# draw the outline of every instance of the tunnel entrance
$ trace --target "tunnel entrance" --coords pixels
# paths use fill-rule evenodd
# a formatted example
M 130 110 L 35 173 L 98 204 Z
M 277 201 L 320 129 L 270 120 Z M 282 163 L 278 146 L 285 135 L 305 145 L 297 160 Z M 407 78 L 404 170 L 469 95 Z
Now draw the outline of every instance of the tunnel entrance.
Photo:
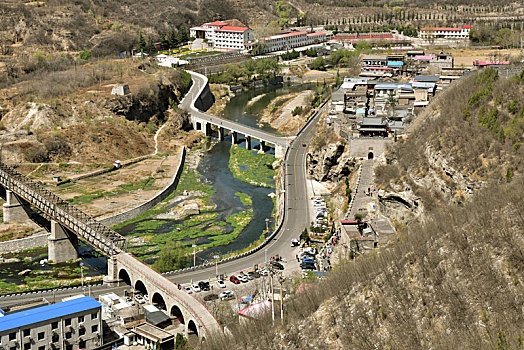
M 369 152 L 368 155 L 368 160 L 372 160 L 374 157 L 374 156 L 373 152 Z

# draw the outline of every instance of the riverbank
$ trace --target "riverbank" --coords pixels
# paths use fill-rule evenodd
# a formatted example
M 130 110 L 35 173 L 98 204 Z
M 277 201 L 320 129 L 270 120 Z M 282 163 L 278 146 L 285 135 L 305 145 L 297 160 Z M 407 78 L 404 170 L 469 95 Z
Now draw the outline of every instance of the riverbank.
M 148 263 L 152 263 L 158 258 L 158 254 L 166 247 L 167 243 L 173 241 L 180 242 L 183 249 L 188 253 L 193 251 L 192 245 L 196 245 L 199 251 L 204 251 L 221 246 L 226 246 L 233 242 L 240 235 L 253 219 L 254 211 L 252 205 L 254 199 L 248 194 L 239 190 L 232 194 L 234 198 L 216 198 L 216 183 L 209 178 L 210 174 L 204 171 L 210 159 L 206 159 L 205 164 L 200 164 L 207 153 L 200 149 L 188 153 L 186 164 L 176 191 L 164 201 L 151 210 L 132 220 L 114 227 L 118 231 L 129 238 L 128 249 L 140 259 Z M 213 145 L 207 152 L 211 152 L 220 145 Z M 224 207 L 224 202 L 229 203 Z
M 293 93 L 281 96 L 273 100 L 264 110 L 260 119 L 260 123 L 266 123 L 284 135 L 296 135 L 301 126 L 306 122 L 307 108 L 311 103 L 314 93 L 313 91 L 309 90 L 298 93 Z

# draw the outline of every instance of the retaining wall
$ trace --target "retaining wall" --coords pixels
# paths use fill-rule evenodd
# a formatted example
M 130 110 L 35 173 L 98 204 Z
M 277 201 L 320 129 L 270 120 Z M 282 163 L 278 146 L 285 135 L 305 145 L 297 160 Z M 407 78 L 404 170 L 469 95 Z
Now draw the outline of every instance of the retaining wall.
M 5 253 L 13 252 L 47 246 L 50 233 L 45 233 L 43 234 L 39 234 L 19 239 L 15 239 L 3 242 L 0 242 L 0 254 Z
M 112 226 L 126 221 L 132 219 L 141 214 L 151 209 L 156 205 L 168 197 L 176 188 L 180 179 L 182 173 L 185 160 L 186 150 L 183 146 L 177 170 L 170 184 L 169 184 L 160 192 L 154 197 L 148 201 L 134 208 L 122 213 L 117 214 L 99 221 L 107 226 Z

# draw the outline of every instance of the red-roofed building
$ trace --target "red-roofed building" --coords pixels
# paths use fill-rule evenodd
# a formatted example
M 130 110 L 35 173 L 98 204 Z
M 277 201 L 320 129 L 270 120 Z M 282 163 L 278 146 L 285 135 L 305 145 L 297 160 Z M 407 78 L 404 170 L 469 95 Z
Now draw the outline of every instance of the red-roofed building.
M 299 47 L 325 42 L 327 39 L 327 34 L 323 32 L 315 32 L 309 33 L 306 31 L 291 31 L 291 32 L 270 36 L 271 37 L 261 38 L 259 41 L 262 47 L 262 53 L 290 50 Z
M 421 28 L 419 35 L 420 39 L 433 39 L 437 38 L 450 39 L 469 39 L 469 33 L 472 27 L 468 25 L 465 25 L 459 28 L 443 27 L 433 27 Z
M 208 43 L 217 49 L 238 50 L 243 50 L 249 47 L 249 44 L 253 42 L 253 33 L 251 29 L 241 25 L 241 23 L 237 21 L 233 21 L 234 23 L 239 25 L 231 26 L 228 22 L 222 21 L 213 21 L 215 22 L 206 23 L 201 26 L 190 28 L 190 36 L 199 39 L 207 39 Z

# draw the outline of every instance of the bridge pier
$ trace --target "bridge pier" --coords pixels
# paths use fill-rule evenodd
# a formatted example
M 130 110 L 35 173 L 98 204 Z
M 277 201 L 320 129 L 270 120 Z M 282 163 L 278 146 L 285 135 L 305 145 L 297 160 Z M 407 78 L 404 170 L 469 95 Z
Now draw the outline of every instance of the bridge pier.
M 48 240 L 48 256 L 49 260 L 56 263 L 68 261 L 77 259 L 78 257 L 77 249 L 78 245 L 78 238 L 57 222 L 53 220 L 51 222 L 51 234 Z
M 233 145 L 238 143 L 238 133 L 234 131 L 232 131 L 231 134 L 232 139 L 232 143 Z
M 17 196 L 14 192 L 6 189 L 6 202 L 3 206 L 3 221 L 6 223 L 17 222 L 24 221 L 29 219 L 28 211 L 30 210 L 29 204 L 25 201 Z
M 104 284 L 111 284 L 109 285 L 116 283 L 120 281 L 120 279 L 118 275 L 118 270 L 117 259 L 113 257 L 109 257 L 107 261 L 108 268 L 108 272 L 106 276 L 104 276 L 103 280 Z
M 218 127 L 218 139 L 219 141 L 223 141 L 224 139 L 224 135 L 225 131 L 223 127 Z
M 203 131 L 205 135 L 206 136 L 210 136 L 211 134 L 211 124 L 207 122 L 204 122 L 203 125 Z
M 265 149 L 267 149 L 267 147 L 265 141 L 262 141 L 261 139 L 260 143 L 260 147 L 258 152 L 259 154 L 263 154 L 265 153 Z
M 246 140 L 245 147 L 247 150 L 251 150 L 251 136 L 247 136 L 247 134 L 245 140 Z

